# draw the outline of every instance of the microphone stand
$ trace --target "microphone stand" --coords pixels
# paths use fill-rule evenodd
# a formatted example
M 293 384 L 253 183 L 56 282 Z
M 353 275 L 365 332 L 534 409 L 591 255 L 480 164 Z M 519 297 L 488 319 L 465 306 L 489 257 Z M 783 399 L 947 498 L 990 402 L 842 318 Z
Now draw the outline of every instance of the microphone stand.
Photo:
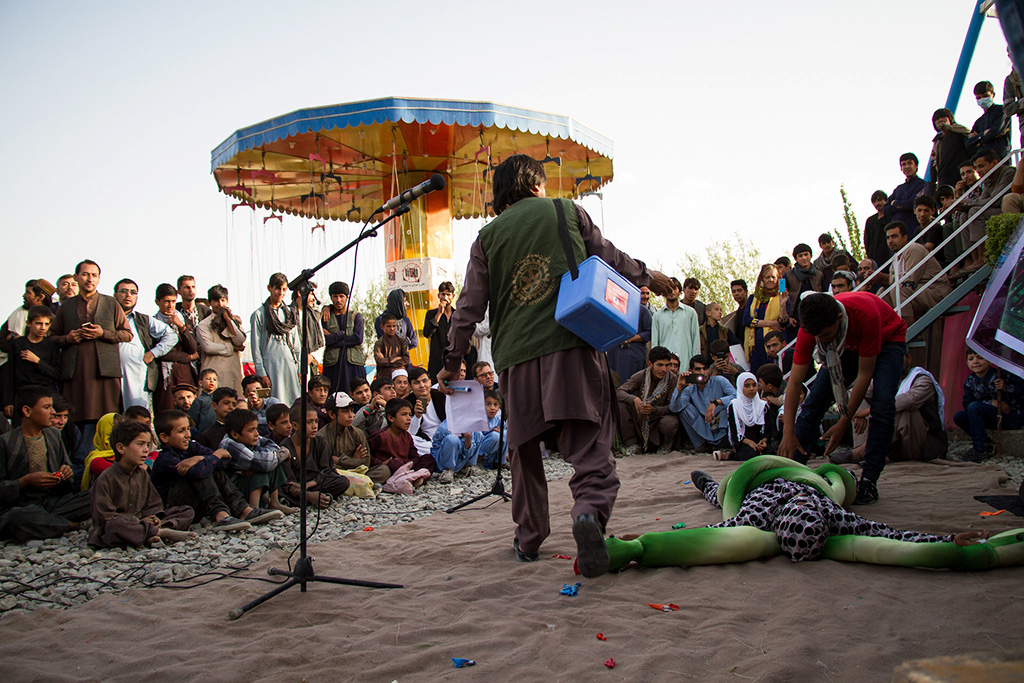
M 286 570 L 270 567 L 267 571 L 270 576 L 284 576 L 289 578 L 265 594 L 248 603 L 229 612 L 228 620 L 236 620 L 248 611 L 299 584 L 301 593 L 306 593 L 307 582 L 321 582 L 375 588 L 403 588 L 403 585 L 317 575 L 312 568 L 313 558 L 307 555 L 307 475 L 306 462 L 308 446 L 306 419 L 307 404 L 308 358 L 309 351 L 307 342 L 309 281 L 315 273 L 363 240 L 376 235 L 378 229 L 393 219 L 408 212 L 411 208 L 407 203 L 394 210 L 390 217 L 380 222 L 368 231 L 363 231 L 352 241 L 311 269 L 306 269 L 289 284 L 289 288 L 300 293 L 302 320 L 300 371 L 302 391 L 300 402 L 301 407 L 300 434 L 301 441 L 299 470 L 300 498 L 299 504 L 300 514 L 299 557 L 293 570 Z
M 502 408 L 499 429 L 498 460 L 497 472 L 495 480 L 490 491 L 471 498 L 455 506 L 445 510 L 446 514 L 451 514 L 467 506 L 493 495 L 497 496 L 506 501 L 511 501 L 511 496 L 504 490 L 502 475 L 502 456 L 504 444 L 505 414 L 505 410 Z

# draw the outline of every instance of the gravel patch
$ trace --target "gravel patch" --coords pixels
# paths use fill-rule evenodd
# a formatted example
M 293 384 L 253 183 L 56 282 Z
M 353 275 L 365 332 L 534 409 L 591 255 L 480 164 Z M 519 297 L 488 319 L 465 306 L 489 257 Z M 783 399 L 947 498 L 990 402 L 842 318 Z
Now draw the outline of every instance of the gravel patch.
M 0 617 L 44 608 L 65 609 L 81 604 L 103 593 L 116 593 L 130 588 L 163 585 L 195 579 L 200 582 L 243 570 L 271 550 L 292 549 L 298 542 L 298 515 L 291 516 L 238 533 L 214 532 L 208 524 L 192 526 L 199 538 L 170 545 L 139 549 L 127 548 L 95 549 L 88 547 L 86 531 L 71 532 L 59 538 L 30 541 L 24 544 L 0 542 Z M 490 491 L 494 480 L 494 471 L 484 471 L 476 475 L 457 479 L 450 485 L 437 484 L 435 477 L 411 496 L 382 494 L 376 499 L 342 498 L 320 513 L 320 523 L 308 542 L 317 543 L 339 539 L 352 532 L 410 522 L 449 508 L 469 498 Z M 571 475 L 573 469 L 559 457 L 551 457 L 544 460 L 547 480 L 552 481 Z M 313 531 L 317 513 L 314 508 L 308 511 L 308 530 Z M 507 472 L 504 478 L 506 490 L 511 490 Z M 487 505 L 491 498 L 477 504 Z

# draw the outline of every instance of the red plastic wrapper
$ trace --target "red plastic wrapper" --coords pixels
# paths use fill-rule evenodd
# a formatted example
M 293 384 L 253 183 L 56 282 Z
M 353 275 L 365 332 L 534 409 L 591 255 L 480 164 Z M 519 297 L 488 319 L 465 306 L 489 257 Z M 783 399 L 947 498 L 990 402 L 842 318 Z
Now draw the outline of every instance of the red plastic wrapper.
M 571 556 L 559 554 L 555 554 L 551 557 L 558 559 L 568 560 L 575 559 Z
M 609 639 L 602 634 L 604 633 L 599 633 L 595 635 L 597 639 L 602 641 L 606 641 Z
M 615 667 L 616 663 L 614 659 L 612 658 L 608 658 L 604 663 L 605 666 L 610 669 Z
M 679 611 L 679 606 L 672 603 L 665 604 L 653 603 L 648 603 L 648 607 L 649 606 L 654 609 L 667 612 L 672 611 Z

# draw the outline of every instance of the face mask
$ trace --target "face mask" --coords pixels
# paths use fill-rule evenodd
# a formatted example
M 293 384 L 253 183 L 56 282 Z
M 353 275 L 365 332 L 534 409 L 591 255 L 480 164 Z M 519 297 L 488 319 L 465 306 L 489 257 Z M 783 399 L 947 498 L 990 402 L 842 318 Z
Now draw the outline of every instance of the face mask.
M 985 109 L 989 108 L 993 103 L 992 97 L 985 97 L 977 100 L 978 105 L 982 108 Z

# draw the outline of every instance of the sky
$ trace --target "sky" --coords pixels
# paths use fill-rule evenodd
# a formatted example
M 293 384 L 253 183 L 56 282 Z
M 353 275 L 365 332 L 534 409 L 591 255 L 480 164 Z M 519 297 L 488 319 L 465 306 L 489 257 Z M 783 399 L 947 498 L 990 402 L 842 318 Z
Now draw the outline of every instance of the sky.
M 25 280 L 42 276 L 54 282 L 83 258 L 97 260 L 104 271 L 99 291 L 109 294 L 122 276 L 140 284 L 140 311 L 155 312 L 148 292 L 186 272 L 195 276 L 201 293 L 216 282 L 229 286 L 234 310 L 245 317 L 264 296 L 267 277 L 277 269 L 293 277 L 353 237 L 356 223 L 329 222 L 326 233 L 311 234 L 312 221 L 291 216 L 263 225 L 262 212 L 232 211 L 210 173 L 210 151 L 237 129 L 302 108 L 394 96 L 490 101 L 569 116 L 614 141 L 614 180 L 596 197 L 580 202 L 619 248 L 682 279 L 677 263 L 736 233 L 770 260 L 843 225 L 839 187 L 844 184 L 861 224 L 871 214 L 870 193 L 902 183 L 897 157 L 908 150 L 925 160 L 931 148 L 931 112 L 944 105 L 975 2 L 971 0 L 820 2 L 614 2 L 521 4 L 469 2 L 234 2 L 38 2 L 0 0 L 0 143 L 2 147 L 0 221 L 6 244 L 0 278 L 0 312 L 19 307 Z M 991 80 L 999 102 L 1010 65 L 998 20 L 986 18 L 956 115 L 968 127 L 982 113 L 970 92 L 975 81 Z M 383 241 L 361 248 L 356 288 L 383 273 Z M 456 262 L 462 271 L 480 221 L 454 222 Z M 345 258 L 316 279 L 323 283 L 352 277 L 352 258 Z

